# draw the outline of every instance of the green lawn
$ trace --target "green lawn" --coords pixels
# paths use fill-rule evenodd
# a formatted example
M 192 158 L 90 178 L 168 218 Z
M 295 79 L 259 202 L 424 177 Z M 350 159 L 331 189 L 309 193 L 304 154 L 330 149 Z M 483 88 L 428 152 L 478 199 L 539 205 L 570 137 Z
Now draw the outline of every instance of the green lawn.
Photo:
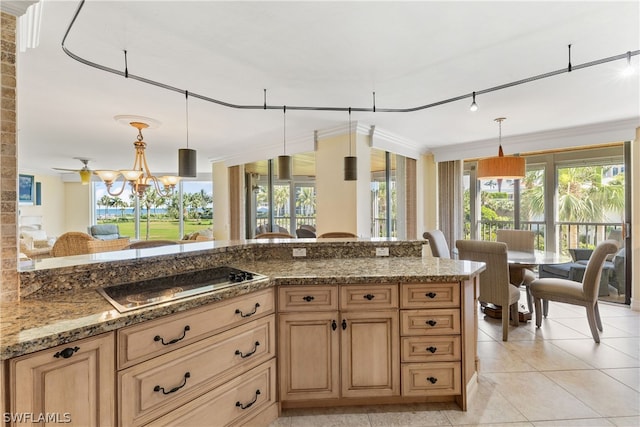
M 168 220 L 151 219 L 149 229 L 149 239 L 152 240 L 166 239 L 171 240 L 177 240 L 183 237 L 178 235 L 179 229 L 179 223 L 176 219 L 172 221 Z M 213 222 L 209 219 L 199 221 L 191 220 L 186 220 L 184 224 L 184 233 L 187 234 L 200 230 L 211 228 Z M 135 236 L 135 225 L 132 220 L 127 222 L 115 222 L 119 225 L 120 234 L 132 238 Z M 140 227 L 140 239 L 146 239 L 146 220 L 141 218 Z M 113 223 L 113 221 L 100 221 L 100 223 Z

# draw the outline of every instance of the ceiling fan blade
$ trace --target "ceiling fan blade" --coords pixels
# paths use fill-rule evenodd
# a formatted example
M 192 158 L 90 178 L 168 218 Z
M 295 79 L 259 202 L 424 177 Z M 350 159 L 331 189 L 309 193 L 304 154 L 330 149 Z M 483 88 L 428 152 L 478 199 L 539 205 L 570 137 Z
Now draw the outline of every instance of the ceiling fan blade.
M 58 168 L 53 167 L 55 168 L 53 168 L 51 169 L 62 171 L 74 172 L 78 172 L 81 170 L 75 169 Z

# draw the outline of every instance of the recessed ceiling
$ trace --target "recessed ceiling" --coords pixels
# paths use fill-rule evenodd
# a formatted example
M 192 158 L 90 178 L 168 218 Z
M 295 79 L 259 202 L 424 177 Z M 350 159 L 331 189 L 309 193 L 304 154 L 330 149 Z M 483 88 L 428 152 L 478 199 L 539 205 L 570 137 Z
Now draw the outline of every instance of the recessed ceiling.
M 421 1 L 403 2 L 331 1 L 306 2 L 138 1 L 90 1 L 85 4 L 65 45 L 82 58 L 124 71 L 124 49 L 130 73 L 231 103 L 261 105 L 265 88 L 269 105 L 349 107 L 371 107 L 375 91 L 377 108 L 399 108 L 423 105 L 567 67 L 567 44 L 572 44 L 572 64 L 578 64 L 639 49 L 640 7 L 638 2 L 493 2 Z M 163 124 L 144 133 L 151 172 L 169 172 L 177 170 L 177 149 L 186 146 L 185 93 L 171 92 L 92 68 L 73 60 L 61 50 L 61 40 L 80 2 L 46 1 L 43 6 L 40 46 L 18 54 L 19 168 L 54 173 L 52 167 L 77 168 L 75 157 L 91 157 L 94 169 L 126 168 L 133 164 L 134 130 L 116 123 L 113 116 L 127 114 L 153 117 Z M 618 61 L 478 96 L 479 111 L 469 112 L 470 98 L 412 113 L 353 113 L 351 118 L 402 138 L 420 152 L 497 137 L 494 117 L 506 116 L 503 135 L 520 135 L 640 117 L 638 77 L 622 80 L 617 74 L 626 61 Z M 243 156 L 262 153 L 281 154 L 283 129 L 282 111 L 232 109 L 189 97 L 189 147 L 198 150 L 199 172 L 210 172 L 209 160 Z M 313 139 L 314 132 L 344 126 L 349 118 L 344 112 L 287 110 L 286 139 Z M 638 55 L 631 60 L 637 69 Z

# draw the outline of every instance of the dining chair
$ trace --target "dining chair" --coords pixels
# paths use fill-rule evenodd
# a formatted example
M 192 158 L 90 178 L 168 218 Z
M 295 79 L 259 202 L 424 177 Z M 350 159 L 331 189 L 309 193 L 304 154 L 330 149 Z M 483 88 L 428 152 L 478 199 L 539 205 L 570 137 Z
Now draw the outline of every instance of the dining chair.
M 296 229 L 296 236 L 299 238 L 316 238 L 316 233 L 306 228 L 300 228 Z
M 535 232 L 527 230 L 500 229 L 496 231 L 496 241 L 506 243 L 509 251 L 528 252 L 533 253 L 535 249 Z M 528 311 L 533 314 L 533 299 L 530 293 L 529 286 L 537 277 L 532 269 L 510 264 L 509 267 L 511 283 L 517 286 L 523 285 L 526 289 Z
M 529 285 L 535 303 L 535 319 L 537 328 L 541 328 L 542 316 L 546 317 L 548 312 L 548 301 L 556 301 L 585 307 L 588 321 L 593 338 L 596 343 L 600 342 L 598 331 L 603 331 L 598 305 L 598 288 L 605 260 L 609 255 L 615 253 L 618 249 L 617 241 L 611 239 L 602 241 L 595 249 L 588 261 L 582 283 L 566 279 L 552 278 L 543 278 L 535 280 Z
M 486 268 L 479 276 L 479 295 L 478 299 L 483 305 L 492 304 L 501 307 L 502 327 L 502 340 L 507 342 L 510 316 L 514 326 L 518 326 L 519 322 L 518 303 L 520 296 L 519 288 L 510 283 L 507 253 L 507 245 L 502 242 L 497 242 L 474 240 L 456 240 L 459 259 L 482 262 L 486 263 Z
M 288 233 L 280 232 L 264 232 L 266 233 L 261 233 L 256 235 L 254 238 L 257 239 L 266 239 L 285 238 L 294 238 L 296 237 Z
M 355 238 L 359 237 L 355 234 L 350 232 L 327 232 L 319 235 L 318 238 Z
M 432 255 L 435 257 L 451 259 L 449 247 L 442 231 L 435 229 L 437 230 L 433 230 L 427 231 L 423 233 L 423 238 L 428 240 Z

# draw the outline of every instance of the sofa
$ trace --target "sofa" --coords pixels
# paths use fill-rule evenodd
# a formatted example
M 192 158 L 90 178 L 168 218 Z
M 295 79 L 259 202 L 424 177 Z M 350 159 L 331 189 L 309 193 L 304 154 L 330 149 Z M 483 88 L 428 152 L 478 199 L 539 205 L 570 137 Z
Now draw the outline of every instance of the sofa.
M 117 224 L 99 224 L 88 227 L 88 234 L 97 239 L 102 240 L 112 240 L 119 239 L 125 237 L 120 235 L 119 228 Z
M 49 257 L 55 239 L 48 237 L 46 232 L 41 229 L 39 225 L 31 225 L 27 226 L 21 226 L 20 229 L 19 241 L 20 245 L 20 253 L 24 255 L 26 258 L 33 259 L 37 259 Z
M 572 262 L 556 264 L 543 265 L 539 267 L 539 278 L 549 277 L 554 278 L 559 278 L 582 282 L 588 261 L 593 249 L 570 249 L 569 251 L 572 257 Z M 625 293 L 625 278 L 624 274 L 625 254 L 625 249 L 621 248 L 610 260 L 605 261 L 600 281 L 598 296 L 606 296 L 610 294 L 609 286 L 615 288 L 619 294 Z

